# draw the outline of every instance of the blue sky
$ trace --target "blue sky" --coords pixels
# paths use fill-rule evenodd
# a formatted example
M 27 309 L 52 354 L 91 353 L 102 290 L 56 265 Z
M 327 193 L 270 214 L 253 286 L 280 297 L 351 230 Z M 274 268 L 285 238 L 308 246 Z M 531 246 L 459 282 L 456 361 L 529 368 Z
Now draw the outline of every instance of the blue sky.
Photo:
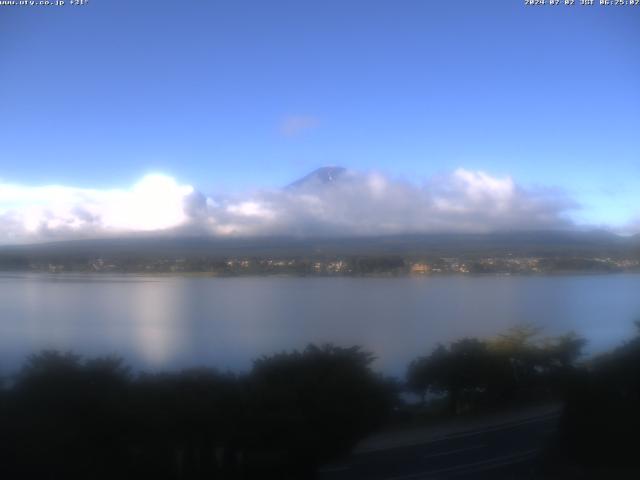
M 0 182 L 33 186 L 53 183 L 93 189 L 127 188 L 148 173 L 163 173 L 206 192 L 234 192 L 281 186 L 320 166 L 334 164 L 361 171 L 378 170 L 396 178 L 418 181 L 461 168 L 509 177 L 527 188 L 558 187 L 583 206 L 571 214 L 577 223 L 620 225 L 640 214 L 640 7 L 525 7 L 523 1 L 312 1 L 92 0 L 84 7 L 0 7 Z

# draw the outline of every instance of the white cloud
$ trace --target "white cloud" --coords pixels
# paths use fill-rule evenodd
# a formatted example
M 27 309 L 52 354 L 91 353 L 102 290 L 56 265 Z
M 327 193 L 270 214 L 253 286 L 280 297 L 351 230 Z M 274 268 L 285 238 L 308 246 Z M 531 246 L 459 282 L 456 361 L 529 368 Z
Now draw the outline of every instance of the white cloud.
M 222 223 L 239 235 L 274 234 L 285 233 L 307 235 L 319 234 L 340 235 L 359 235 L 446 232 L 486 232 L 502 229 L 539 229 L 564 228 L 572 225 L 566 217 L 566 212 L 577 205 L 557 190 L 528 190 L 518 186 L 511 177 L 498 178 L 485 173 L 459 169 L 450 174 L 432 179 L 419 186 L 405 181 L 392 179 L 380 174 L 348 172 L 335 181 L 325 184 L 314 182 L 291 189 L 257 193 L 248 200 L 228 201 L 227 212 L 235 214 Z M 211 217 L 222 219 L 215 209 L 210 212 Z
M 432 178 L 420 185 L 375 173 L 346 172 L 330 183 L 313 181 L 282 190 L 262 191 L 239 197 L 207 197 L 188 185 L 182 185 L 170 177 L 158 175 L 147 176 L 131 188 L 120 190 L 99 190 L 57 186 L 31 187 L 0 183 L 0 243 L 17 243 L 59 239 L 121 235 L 136 232 L 202 233 L 227 236 L 278 235 L 367 235 L 440 232 L 486 232 L 497 230 L 566 228 L 571 226 L 566 213 L 577 205 L 559 191 L 548 189 L 524 189 L 509 177 L 495 177 L 483 172 L 459 169 L 447 175 Z
M 72 238 L 76 237 L 125 234 L 136 231 L 140 232 L 161 230 L 179 226 L 189 219 L 183 206 L 186 198 L 195 191 L 191 186 L 179 185 L 172 178 L 160 175 L 148 175 L 128 190 L 101 190 L 59 186 L 32 187 L 12 184 L 0 183 L 0 243 Z
M 283 119 L 280 126 L 280 131 L 283 136 L 291 137 L 299 134 L 306 130 L 313 129 L 319 125 L 319 119 L 316 117 L 308 115 L 296 115 L 292 116 L 289 116 Z
M 634 216 L 627 222 L 618 229 L 618 233 L 624 235 L 636 235 L 634 234 L 640 235 L 640 214 Z M 605 228 L 604 226 L 600 228 Z

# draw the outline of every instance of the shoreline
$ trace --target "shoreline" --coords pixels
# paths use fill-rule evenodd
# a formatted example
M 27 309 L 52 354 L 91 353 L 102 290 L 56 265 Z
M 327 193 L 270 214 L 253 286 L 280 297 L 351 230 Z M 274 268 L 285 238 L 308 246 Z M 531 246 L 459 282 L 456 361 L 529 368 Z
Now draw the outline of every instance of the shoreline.
M 421 279 L 451 277 L 474 278 L 501 277 L 539 277 L 562 276 L 597 276 L 620 275 L 635 275 L 640 274 L 640 270 L 606 271 L 566 270 L 559 271 L 515 273 L 507 272 L 483 273 L 460 273 L 454 272 L 423 274 L 398 273 L 360 274 L 305 274 L 271 273 L 224 274 L 213 272 L 160 272 L 132 271 L 128 272 L 120 271 L 71 271 L 53 272 L 41 270 L 0 270 L 0 275 L 35 274 L 53 276 L 68 276 L 72 275 L 83 276 L 129 276 L 152 277 L 215 278 L 227 279 L 238 278 L 371 278 L 398 279 L 402 278 Z

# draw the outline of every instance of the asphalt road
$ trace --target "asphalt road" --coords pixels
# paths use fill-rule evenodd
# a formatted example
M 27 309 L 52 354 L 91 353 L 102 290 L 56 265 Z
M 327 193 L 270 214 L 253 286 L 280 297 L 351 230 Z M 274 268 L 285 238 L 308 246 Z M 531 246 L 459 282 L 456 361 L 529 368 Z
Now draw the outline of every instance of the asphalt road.
M 422 444 L 354 455 L 342 463 L 328 466 L 320 470 L 319 478 L 325 480 L 344 480 L 349 479 L 388 480 L 453 479 L 534 479 L 533 470 L 539 455 L 557 429 L 559 414 L 551 414 L 508 424 L 465 433 Z

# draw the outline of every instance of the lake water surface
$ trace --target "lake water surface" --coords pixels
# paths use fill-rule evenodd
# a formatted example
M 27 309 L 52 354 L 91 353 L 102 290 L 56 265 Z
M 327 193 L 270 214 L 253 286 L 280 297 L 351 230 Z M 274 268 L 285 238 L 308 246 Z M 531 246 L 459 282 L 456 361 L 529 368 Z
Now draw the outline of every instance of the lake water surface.
M 509 277 L 505 276 L 449 276 L 418 278 L 305 278 L 271 277 L 215 278 L 99 275 L 4 274 L 0 274 L 0 370 L 7 371 L 18 367 L 27 354 L 46 348 L 68 349 L 86 355 L 117 354 L 140 369 L 170 369 L 203 365 L 239 371 L 249 369 L 252 360 L 262 354 L 303 347 L 310 342 L 330 342 L 345 346 L 358 344 L 377 354 L 376 368 L 388 374 L 402 375 L 410 360 L 429 351 L 437 342 L 445 342 L 465 336 L 492 336 L 514 325 L 526 323 L 540 325 L 548 336 L 574 330 L 588 338 L 590 351 L 598 351 L 614 345 L 634 334 L 633 320 L 640 317 L 640 275 L 556 276 Z

